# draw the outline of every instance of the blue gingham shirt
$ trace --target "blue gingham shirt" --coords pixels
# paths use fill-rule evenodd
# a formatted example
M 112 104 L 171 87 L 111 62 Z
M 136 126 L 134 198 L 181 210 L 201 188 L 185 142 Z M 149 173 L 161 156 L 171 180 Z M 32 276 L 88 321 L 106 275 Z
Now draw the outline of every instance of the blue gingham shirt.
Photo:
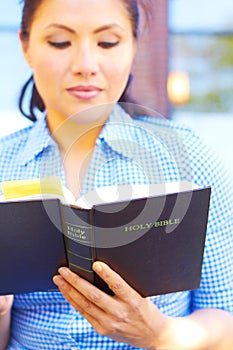
M 233 200 L 233 186 L 220 162 L 204 142 L 195 134 L 185 126 L 179 126 L 164 119 L 146 116 L 132 118 L 116 104 L 105 126 L 98 137 L 91 161 L 81 191 L 82 195 L 98 187 L 121 184 L 154 184 L 180 181 L 185 180 L 192 181 L 199 186 L 212 186 L 212 191 L 207 234 L 200 288 L 194 291 L 188 291 L 157 296 L 151 298 L 160 310 L 170 316 L 184 316 L 199 308 L 218 308 L 233 312 Z M 98 350 L 117 349 L 121 350 L 134 348 L 127 344 L 119 343 L 96 333 L 92 327 L 63 297 L 60 292 L 35 292 L 33 293 L 15 295 L 12 313 L 12 321 L 11 340 L 8 349 L 43 349 Z M 65 177 L 61 159 L 58 148 L 49 132 L 45 117 L 41 118 L 31 126 L 4 137 L 0 142 L 0 182 L 9 180 L 37 178 L 52 175 L 59 176 L 65 185 Z

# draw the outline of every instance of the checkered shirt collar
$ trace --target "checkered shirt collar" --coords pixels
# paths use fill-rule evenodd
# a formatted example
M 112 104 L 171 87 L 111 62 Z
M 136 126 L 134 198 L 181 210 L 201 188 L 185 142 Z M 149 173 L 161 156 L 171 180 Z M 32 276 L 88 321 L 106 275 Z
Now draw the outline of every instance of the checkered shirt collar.
M 51 146 L 53 147 L 57 147 L 55 142 L 51 136 L 47 124 L 46 118 L 47 117 L 43 116 L 32 125 L 30 133 L 24 150 L 22 153 L 21 158 L 21 164 L 25 165 L 27 164 L 34 159 L 45 149 Z
M 136 134 L 135 125 L 131 117 L 120 105 L 116 104 L 113 109 L 109 117 L 96 142 L 97 146 L 104 142 L 115 151 L 120 154 L 127 157 L 131 157 L 132 156 L 131 152 L 128 152 L 128 148 L 126 146 L 126 142 L 135 142 Z M 21 156 L 22 161 L 21 164 L 25 165 L 38 156 L 42 152 L 49 147 L 53 147 L 57 148 L 57 144 L 52 138 L 47 125 L 46 117 L 42 116 L 41 118 L 34 123 L 30 132 L 24 151 Z

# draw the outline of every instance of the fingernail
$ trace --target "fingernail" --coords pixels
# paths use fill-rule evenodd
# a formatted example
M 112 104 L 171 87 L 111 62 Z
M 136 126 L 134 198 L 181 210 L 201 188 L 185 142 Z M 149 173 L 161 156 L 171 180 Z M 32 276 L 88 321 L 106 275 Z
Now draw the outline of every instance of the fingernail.
M 61 277 L 57 275 L 53 277 L 53 282 L 57 285 L 59 286 L 62 285 L 63 282 L 62 277 Z
M 102 267 L 101 263 L 97 262 L 96 261 L 93 265 L 95 271 L 97 272 L 101 272 L 102 271 Z
M 63 276 L 65 277 L 69 275 L 69 270 L 63 267 L 61 268 L 59 268 L 58 272 Z

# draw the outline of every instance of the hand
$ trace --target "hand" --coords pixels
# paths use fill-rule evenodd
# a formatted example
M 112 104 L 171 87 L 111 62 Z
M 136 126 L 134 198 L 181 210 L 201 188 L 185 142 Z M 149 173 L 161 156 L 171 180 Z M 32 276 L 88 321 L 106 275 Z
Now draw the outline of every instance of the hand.
M 8 312 L 11 308 L 13 303 L 14 296 L 12 295 L 8 295 L 4 296 L 0 296 L 0 317 L 1 317 L 8 313 Z
M 108 266 L 101 262 L 94 262 L 93 267 L 94 271 L 105 281 L 115 294 L 114 298 L 108 295 L 66 268 L 59 269 L 60 275 L 54 277 L 54 282 L 59 288 L 61 292 L 68 302 L 87 319 L 98 333 L 109 337 L 117 341 L 127 343 L 137 347 L 141 347 L 151 349 L 155 349 L 158 343 L 158 338 L 161 341 L 163 331 L 166 327 L 168 321 L 168 317 L 163 315 L 149 299 L 142 297 L 133 289 L 116 273 Z

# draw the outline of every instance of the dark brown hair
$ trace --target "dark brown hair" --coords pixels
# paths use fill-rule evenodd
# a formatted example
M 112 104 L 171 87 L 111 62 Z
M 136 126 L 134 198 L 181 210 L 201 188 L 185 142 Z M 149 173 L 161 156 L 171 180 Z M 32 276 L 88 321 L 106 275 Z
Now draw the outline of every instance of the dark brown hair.
M 22 114 L 29 119 L 33 121 L 37 119 L 35 114 L 36 109 L 42 112 L 46 109 L 43 101 L 38 92 L 32 75 L 24 85 L 21 91 L 19 102 L 19 108 Z M 22 39 L 26 41 L 29 40 L 30 32 L 30 28 L 32 24 L 38 9 L 43 2 L 43 0 L 23 0 L 21 2 L 23 6 L 22 12 L 21 29 L 22 35 Z M 145 0 L 121 0 L 125 5 L 128 12 L 132 25 L 132 30 L 134 38 L 137 39 L 139 32 L 139 7 L 141 7 L 147 16 L 147 8 Z M 119 100 L 119 102 L 133 102 L 130 98 L 128 91 L 132 80 L 132 76 L 130 73 L 126 87 Z M 25 108 L 24 103 L 26 93 L 29 88 L 31 89 L 31 95 L 28 108 L 28 112 L 25 112 Z

